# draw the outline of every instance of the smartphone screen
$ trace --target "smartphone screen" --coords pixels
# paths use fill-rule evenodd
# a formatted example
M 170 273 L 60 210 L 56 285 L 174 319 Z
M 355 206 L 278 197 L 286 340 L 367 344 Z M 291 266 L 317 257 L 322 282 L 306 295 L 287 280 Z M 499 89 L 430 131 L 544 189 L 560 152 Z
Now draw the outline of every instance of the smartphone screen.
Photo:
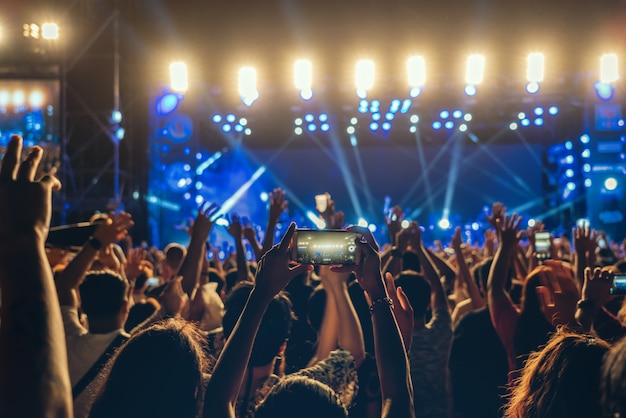
M 610 290 L 610 294 L 617 295 L 622 295 L 626 294 L 626 274 L 622 274 L 618 275 L 615 275 L 614 278 L 613 285 Z
M 295 252 L 294 257 L 295 261 L 305 264 L 318 264 L 322 265 L 339 264 L 346 265 L 351 264 L 355 264 L 357 259 L 357 250 L 355 242 L 356 237 L 356 233 L 342 230 L 327 230 L 297 229 L 294 248 Z
M 541 231 L 535 233 L 535 246 L 537 257 L 543 259 L 548 258 L 550 250 L 551 243 L 550 238 L 550 232 Z

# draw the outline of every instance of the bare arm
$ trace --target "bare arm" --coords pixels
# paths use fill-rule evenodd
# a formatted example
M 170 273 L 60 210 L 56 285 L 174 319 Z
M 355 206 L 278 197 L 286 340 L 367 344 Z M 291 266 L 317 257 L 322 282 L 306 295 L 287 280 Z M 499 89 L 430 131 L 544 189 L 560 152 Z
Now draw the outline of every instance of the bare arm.
M 233 213 L 230 225 L 228 229 L 229 234 L 233 237 L 235 243 L 236 253 L 237 283 L 248 280 L 249 274 L 248 265 L 245 256 L 245 250 L 243 244 L 243 231 L 240 219 L 238 215 L 234 214 Z
M 466 288 L 470 297 L 471 303 L 473 309 L 478 309 L 485 305 L 485 302 L 475 282 L 472 277 L 469 269 L 466 263 L 462 248 L 462 240 L 460 228 L 458 226 L 452 239 L 452 246 L 454 249 L 458 267 L 458 276 L 465 285 Z
M 270 205 L 268 222 L 263 242 L 262 253 L 267 252 L 274 244 L 274 240 L 275 228 L 278 222 L 280 216 L 287 207 L 289 202 L 285 200 L 285 191 L 279 188 L 275 188 L 270 194 Z
M 47 176 L 39 182 L 34 182 L 35 174 L 44 150 L 35 146 L 25 161 L 19 165 L 23 140 L 18 136 L 12 136 L 6 150 L 0 173 L 0 283 L 2 294 L 0 337 L 0 416 L 13 417 L 73 417 L 73 409 L 62 320 L 51 271 L 45 252 L 45 242 L 49 229 L 52 207 L 51 200 L 52 190 L 60 187 L 58 180 Z

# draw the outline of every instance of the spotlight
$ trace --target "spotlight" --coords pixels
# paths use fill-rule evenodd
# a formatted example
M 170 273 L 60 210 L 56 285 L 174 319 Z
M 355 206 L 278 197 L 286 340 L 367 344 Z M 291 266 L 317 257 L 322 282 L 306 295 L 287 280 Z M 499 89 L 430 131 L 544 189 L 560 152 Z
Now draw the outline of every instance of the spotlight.
M 468 113 L 464 115 L 463 119 L 468 122 L 472 120 L 472 114 Z
M 252 132 L 250 128 L 246 128 L 244 131 L 244 133 L 246 136 L 250 136 Z
M 242 101 L 246 106 L 250 106 L 259 98 L 259 94 L 257 88 L 257 74 L 255 69 L 251 67 L 242 67 L 239 72 L 239 94 Z
M 311 123 L 307 126 L 307 130 L 310 132 L 315 132 L 317 130 L 317 126 L 316 125 Z
M 219 114 L 214 114 L 212 118 L 213 122 L 217 124 L 221 123 L 223 119 L 221 115 Z
M 379 124 L 375 122 L 371 122 L 369 126 L 370 126 L 370 130 L 374 131 L 378 130 Z
M 403 102 L 400 112 L 403 114 L 407 113 L 410 109 L 412 105 L 412 100 L 410 99 L 405 99 Z
M 518 124 L 514 122 L 512 122 L 511 124 L 510 122 L 509 129 L 513 131 L 513 130 L 517 130 L 518 128 Z
M 417 132 L 417 128 L 416 126 L 412 126 L 409 128 L 409 132 L 411 133 L 415 133 Z
M 465 94 L 468 96 L 473 96 L 475 95 L 477 91 L 476 86 L 467 84 L 465 87 Z
M 415 114 L 413 115 L 411 115 L 409 119 L 410 121 L 410 122 L 415 124 L 419 122 L 419 116 Z
M 36 108 L 36 109 L 40 108 L 43 104 L 44 98 L 43 94 L 39 91 L 33 91 L 29 96 L 29 103 L 32 108 Z M 121 122 L 121 112 L 120 114 L 120 121 L 115 123 L 117 123 Z
M 471 225 L 471 229 L 475 231 L 478 231 L 480 228 L 480 224 L 477 222 L 473 222 Z
M 370 232 L 375 233 L 377 229 L 377 226 L 374 224 L 370 224 L 369 223 L 368 228 L 370 231 Z
M 414 98 L 418 97 L 421 93 L 421 89 L 418 87 L 414 87 L 410 89 L 409 95 L 413 98 Z
M 224 124 L 222 127 L 222 131 L 226 133 L 227 133 L 231 132 L 232 128 L 232 126 L 228 124 Z
M 294 120 L 294 124 L 297 126 L 301 126 L 303 123 L 303 122 L 302 118 L 297 118 Z
M 301 127 L 297 127 L 294 129 L 294 133 L 297 135 L 301 135 L 303 132 L 302 128 Z
M 536 116 L 540 116 L 543 115 L 544 111 L 545 110 L 541 107 L 539 106 L 534 108 L 534 113 Z
M 574 177 L 574 171 L 571 169 L 567 169 L 565 173 L 566 177 L 570 178 Z
M 260 196 L 260 200 L 263 202 L 267 202 L 269 200 L 269 196 L 267 192 L 261 192 Z
M 445 110 L 442 110 L 439 115 L 441 119 L 447 119 L 450 115 L 449 111 Z
M 323 123 L 320 128 L 322 132 L 328 132 L 330 128 L 330 125 L 327 123 Z
M 616 178 L 612 177 L 608 177 L 604 182 L 604 188 L 609 191 L 614 191 L 618 186 L 618 182 Z
M 573 143 L 569 140 L 565 142 L 565 147 L 567 150 L 571 150 L 573 147 Z
M 122 119 L 122 113 L 118 110 L 114 110 L 112 113 L 111 118 L 111 122 L 114 123 L 121 123 Z M 32 105 L 32 93 L 31 95 L 31 107 Z
M 236 124 L 234 128 L 235 131 L 239 133 L 243 132 L 244 128 L 240 124 Z
M 358 123 L 358 119 L 356 117 L 352 117 L 354 118 L 351 118 L 350 122 L 352 125 L 356 125 Z
M 436 121 L 432 123 L 432 125 L 433 129 L 437 130 L 441 129 L 442 125 L 440 121 Z
M 401 223 L 401 228 L 406 229 L 410 226 L 410 222 L 408 220 L 404 219 Z
M 479 84 L 483 81 L 485 62 L 485 57 L 482 55 L 473 54 L 475 55 L 469 55 L 467 60 L 466 75 L 466 81 L 467 85 L 475 86 Z
M 589 143 L 590 139 L 589 135 L 585 134 L 583 134 L 580 138 L 580 142 L 584 144 L 585 144 Z
M 584 181 L 584 185 L 587 189 L 588 188 L 592 186 L 592 180 L 590 179 L 585 179 Z
M 519 112 L 518 115 L 518 119 L 521 120 L 526 118 L 526 114 L 523 112 Z
M 385 115 L 385 119 L 389 121 L 393 120 L 395 118 L 394 113 L 389 112 Z
M 185 92 L 188 88 L 188 75 L 187 66 L 184 62 L 178 61 L 170 64 L 170 86 L 173 91 L 180 92 Z
M 306 114 L 304 119 L 308 122 L 310 123 L 314 121 L 314 119 L 315 119 L 313 114 Z
M 357 62 L 356 69 L 356 74 L 355 79 L 356 83 L 357 95 L 362 98 L 365 98 L 367 95 L 367 91 L 373 87 L 374 79 L 374 65 L 373 61 L 369 60 L 361 60 Z
M 374 121 L 378 121 L 382 118 L 381 117 L 380 113 L 373 113 L 372 116 L 372 120 Z
M 47 40 L 51 40 L 58 39 L 59 35 L 59 29 L 57 24 L 53 23 L 46 23 L 42 24 L 41 29 L 42 38 Z
M 528 227 L 532 228 L 534 227 L 536 223 L 535 219 L 531 219 L 533 218 L 529 219 L 527 223 Z
M 116 130 L 115 135 L 116 139 L 121 141 L 122 140 L 124 139 L 125 135 L 125 129 L 121 127 L 120 127 Z
M 596 82 L 594 85 L 597 95 L 601 100 L 609 101 L 613 98 L 614 88 L 614 87 L 611 83 Z
M 450 121 L 446 121 L 444 126 L 445 126 L 446 129 L 450 130 L 454 128 L 454 122 Z
M 439 228 L 445 230 L 450 228 L 451 226 L 451 225 L 448 219 L 444 218 L 440 220 L 439 219 L 438 224 Z
M 548 110 L 548 113 L 553 116 L 557 115 L 559 112 L 559 108 L 556 106 L 550 106 Z
M 226 121 L 230 123 L 234 123 L 236 119 L 236 116 L 233 114 L 228 114 L 226 117 Z
M 576 184 L 573 182 L 568 182 L 566 185 L 566 189 L 570 191 L 574 191 L 576 188 Z
M 407 61 L 407 69 L 409 86 L 411 87 L 411 92 L 415 89 L 419 90 L 425 83 L 426 79 L 425 61 L 423 56 L 411 56 Z M 415 97 L 418 95 L 414 96 L 411 97 Z
M 600 82 L 606 84 L 615 82 L 619 79 L 618 66 L 618 58 L 616 54 L 603 54 L 600 59 Z
M 587 173 L 591 172 L 591 165 L 587 163 L 583 165 L 583 172 Z
M 308 101 L 309 100 L 313 97 L 313 93 L 312 90 L 308 89 L 310 90 L 301 90 L 300 93 L 300 97 L 304 100 Z
M 457 109 L 458 110 L 454 110 L 452 114 L 453 118 L 458 119 L 462 117 L 463 113 L 461 110 Z
M 539 83 L 535 82 L 528 82 L 526 86 L 526 91 L 530 94 L 536 94 L 539 90 Z
M 240 125 L 242 126 L 246 126 L 248 122 L 246 118 L 241 118 L 239 122 Z
M 537 126 L 542 126 L 544 124 L 544 120 L 541 118 L 537 118 L 534 120 L 534 124 Z
M 581 157 L 584 158 L 589 158 L 590 156 L 590 150 L 588 149 L 584 149 L 581 153 Z
M 300 94 L 303 99 L 306 100 L 310 99 L 312 96 L 312 92 L 311 88 L 312 84 L 312 66 L 311 61 L 307 60 L 297 60 L 294 64 L 294 83 L 296 88 L 300 90 Z
M 466 124 L 462 124 L 460 125 L 459 126 L 459 131 L 464 132 L 466 132 L 468 128 Z
M 355 133 L 355 129 L 354 126 L 350 126 L 346 128 L 346 132 L 351 135 Z
M 530 124 L 530 120 L 526 118 L 521 120 L 521 125 L 525 127 L 528 127 Z
M 391 128 L 391 124 L 388 122 L 384 122 L 382 125 L 382 129 L 386 131 L 389 131 Z
M 323 113 L 318 116 L 318 120 L 321 122 L 326 122 L 328 119 L 328 115 L 324 113 Z

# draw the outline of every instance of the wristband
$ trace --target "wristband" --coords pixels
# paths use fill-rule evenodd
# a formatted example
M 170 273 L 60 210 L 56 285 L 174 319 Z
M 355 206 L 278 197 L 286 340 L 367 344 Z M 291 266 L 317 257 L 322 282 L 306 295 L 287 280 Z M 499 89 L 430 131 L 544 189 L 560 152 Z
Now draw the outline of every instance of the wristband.
M 102 243 L 96 238 L 92 236 L 88 239 L 89 246 L 90 245 L 96 250 L 100 250 L 102 247 Z
M 378 306 L 388 306 L 393 307 L 393 303 L 391 299 L 388 297 L 384 297 L 386 298 L 381 298 L 373 301 L 369 306 L 369 309 L 370 313 L 374 311 Z
M 586 309 L 593 308 L 595 307 L 595 303 L 590 299 L 582 299 L 577 302 L 577 308 L 578 308 L 582 310 Z

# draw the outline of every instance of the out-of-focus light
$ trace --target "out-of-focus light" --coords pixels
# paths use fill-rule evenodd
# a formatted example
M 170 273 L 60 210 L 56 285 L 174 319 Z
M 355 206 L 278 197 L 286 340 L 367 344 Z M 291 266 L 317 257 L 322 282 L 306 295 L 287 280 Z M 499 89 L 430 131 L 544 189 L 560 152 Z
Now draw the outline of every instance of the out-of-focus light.
M 409 119 L 411 123 L 415 124 L 419 122 L 419 116 L 414 114 L 415 115 L 411 115 Z
M 570 141 L 566 141 L 565 143 L 565 147 L 567 150 L 571 150 L 573 147 L 573 143 Z
M 509 124 L 509 129 L 512 130 L 517 130 L 518 128 L 518 124 L 514 122 L 513 122 Z
M 469 84 L 468 83 L 465 87 L 464 91 L 467 96 L 472 96 L 476 95 L 477 91 L 476 86 Z
M 11 100 L 11 96 L 9 92 L 5 90 L 1 90 L 3 91 L 0 91 L 0 107 L 6 107 L 10 104 Z
M 350 122 L 352 125 L 356 125 L 358 123 L 358 119 L 356 117 L 352 117 L 354 118 L 351 118 Z
M 536 116 L 540 116 L 544 114 L 544 109 L 541 107 L 539 106 L 534 108 L 534 113 Z
M 566 185 L 566 189 L 572 191 L 576 189 L 576 184 L 573 182 L 568 182 Z
M 320 127 L 321 131 L 326 132 L 328 132 L 330 128 L 330 125 L 327 123 L 323 123 Z
M 246 118 L 241 118 L 239 122 L 240 125 L 242 126 L 246 126 L 248 122 Z
M 227 133 L 231 132 L 232 128 L 233 127 L 229 124 L 224 124 L 222 127 L 222 131 L 226 133 Z
M 450 222 L 448 219 L 444 218 L 438 221 L 438 227 L 441 229 L 449 229 L 451 226 Z
M 371 122 L 369 126 L 370 126 L 370 130 L 375 131 L 377 130 L 379 126 L 378 123 L 374 122 Z
M 559 112 L 559 108 L 556 106 L 550 106 L 548 110 L 548 113 L 553 116 L 557 115 Z
M 471 225 L 471 229 L 475 231 L 478 231 L 480 228 L 480 224 L 477 222 L 473 222 Z
M 411 99 L 405 99 L 402 104 L 400 111 L 403 114 L 407 113 L 410 109 L 413 103 Z
M 317 125 L 313 124 L 309 124 L 307 127 L 307 130 L 310 132 L 315 132 L 317 129 Z
M 395 118 L 394 113 L 389 112 L 385 115 L 385 119 L 390 121 L 395 119 L 393 118 Z
M 589 158 L 591 154 L 589 149 L 584 149 L 581 153 L 582 158 Z
M 521 120 L 526 118 L 526 114 L 523 112 L 519 112 L 518 115 L 518 119 Z
M 464 132 L 466 132 L 468 128 L 466 124 L 462 124 L 460 125 L 459 126 L 459 131 Z
M 253 131 L 249 128 L 247 128 L 244 130 L 244 134 L 247 136 L 250 136 L 252 132 Z
M 363 218 L 359 218 L 357 225 L 361 227 L 366 227 L 370 224 Z
M 302 128 L 301 127 L 297 127 L 294 129 L 294 133 L 297 135 L 301 135 L 303 132 Z
M 162 116 L 166 116 L 176 110 L 182 97 L 182 94 L 179 98 L 179 95 L 174 93 L 167 93 L 162 96 L 158 101 L 156 107 L 156 111 L 158 115 Z
M 406 219 L 401 222 L 401 228 L 406 229 L 410 226 L 410 222 Z
M 39 91 L 33 91 L 29 96 L 29 103 L 32 108 L 36 108 L 37 109 L 42 107 L 44 100 L 43 94 Z
M 591 172 L 591 165 L 587 163 L 583 165 L 583 172 L 587 173 Z
M 483 81 L 485 65 L 485 57 L 482 55 L 475 54 L 468 56 L 465 81 L 469 85 L 475 86 L 480 84 Z
M 584 182 L 584 186 L 588 188 L 592 186 L 592 180 L 590 179 L 585 179 Z
M 565 158 L 565 163 L 568 164 L 573 164 L 574 162 L 574 157 L 571 155 L 567 155 Z
M 532 228 L 533 227 L 537 224 L 536 223 L 535 219 L 531 219 L 533 218 L 529 219 L 527 223 L 528 227 Z
M 304 118 L 306 122 L 312 123 L 315 119 L 314 115 L 309 113 L 310 114 L 306 114 Z
M 182 92 L 187 91 L 188 87 L 188 73 L 187 66 L 184 62 L 180 61 L 170 63 L 170 87 L 173 91 Z
M 534 120 L 534 124 L 537 126 L 543 126 L 544 122 L 543 118 L 537 118 Z
M 125 135 L 125 129 L 121 127 L 120 127 L 116 130 L 115 135 L 116 139 L 119 140 L 123 140 Z
M 374 224 L 370 224 L 369 223 L 368 228 L 370 231 L 370 232 L 375 233 L 377 230 L 377 226 Z
M 358 146 L 358 141 L 356 136 L 352 134 L 350 134 L 350 142 L 352 147 L 354 147 Z
M 442 110 L 439 115 L 441 119 L 446 119 L 450 116 L 450 112 L 446 110 Z
M 527 70 L 526 74 L 527 76 L 527 80 L 531 83 L 539 83 L 543 81 L 544 77 L 544 55 L 540 53 L 530 53 L 527 58 Z
M 236 119 L 236 116 L 233 114 L 230 114 L 226 115 L 226 121 L 229 123 L 234 123 Z
M 269 196 L 267 192 L 261 192 L 260 195 L 260 200 L 263 202 L 267 202 L 269 200 Z
M 593 84 L 596 91 L 597 96 L 601 99 L 607 101 L 613 99 L 614 87 L 612 84 L 608 83 L 601 82 L 597 82 Z
M 433 129 L 437 130 L 441 129 L 442 125 L 440 121 L 436 121 L 432 123 L 432 125 Z
M 300 97 L 304 100 L 309 100 L 313 97 L 313 93 L 312 90 L 308 89 L 310 90 L 301 90 L 300 93 Z
M 410 97 L 414 98 L 418 97 L 421 93 L 421 88 L 416 87 L 412 87 L 414 88 L 411 88 L 409 93 Z
M 363 98 L 367 96 L 367 91 L 373 87 L 374 81 L 374 69 L 375 69 L 373 61 L 369 60 L 361 60 L 357 62 L 356 67 L 355 81 L 356 85 L 357 93 L 359 97 Z
M 51 40 L 58 39 L 59 35 L 59 29 L 57 24 L 53 23 L 45 23 L 41 25 L 41 30 L 42 38 L 44 39 Z
M 388 131 L 391 129 L 391 123 L 387 122 L 383 122 L 385 123 L 381 123 L 383 124 L 381 125 L 383 130 Z
M 468 113 L 466 113 L 463 118 L 464 120 L 468 122 L 472 120 L 472 114 Z
M 324 229 L 326 226 L 325 221 L 317 215 L 311 211 L 307 211 L 306 214 L 307 218 L 313 222 L 318 229 Z
M 417 132 L 417 128 L 416 126 L 412 126 L 409 128 L 409 132 L 411 133 L 415 133 Z
M 250 106 L 258 99 L 259 95 L 257 88 L 257 75 L 256 70 L 252 67 L 244 66 L 239 71 L 239 94 L 242 101 L 246 106 Z
M 121 111 L 117 110 L 114 110 L 111 115 L 111 121 L 114 123 L 121 123 L 122 119 L 122 115 Z M 31 106 L 32 104 L 32 93 L 31 95 Z
M 217 114 L 214 114 L 212 118 L 213 122 L 217 124 L 222 122 L 223 119 L 221 115 Z
M 585 134 L 583 134 L 580 138 L 580 142 L 584 144 L 586 144 L 590 142 L 590 138 L 589 135 Z
M 302 118 L 297 118 L 294 120 L 294 124 L 297 126 L 301 126 L 303 123 L 303 122 Z
M 458 110 L 454 110 L 452 113 L 453 118 L 458 119 L 462 117 L 463 116 L 463 112 L 461 110 L 457 109 Z
M 616 54 L 603 54 L 600 59 L 600 76 L 599 81 L 602 83 L 612 83 L 616 82 L 619 78 L 618 65 L 618 58 Z
M 25 104 L 25 94 L 22 90 L 18 90 L 12 93 L 11 100 L 12 104 L 17 107 Z
M 536 94 L 539 90 L 540 86 L 538 82 L 528 82 L 526 86 L 526 91 L 530 94 Z
M 326 122 L 328 119 L 328 115 L 325 113 L 323 113 L 318 116 L 318 120 L 321 122 Z
M 310 60 L 301 59 L 294 62 L 294 83 L 297 89 L 301 91 L 311 91 L 312 85 L 312 64 Z
M 526 118 L 524 119 L 522 119 L 520 123 L 521 123 L 522 126 L 527 127 L 530 125 L 530 120 Z
M 239 133 L 243 132 L 244 128 L 240 124 L 236 124 L 234 128 L 235 131 Z
M 453 129 L 454 127 L 454 122 L 450 121 L 446 121 L 444 125 L 446 129 Z
M 197 181 L 195 184 L 195 189 L 199 191 L 200 189 L 201 191 L 203 187 L 203 183 L 201 181 Z
M 618 186 L 618 182 L 616 178 L 612 177 L 608 177 L 604 182 L 604 188 L 609 191 L 614 191 Z
M 354 126 L 349 126 L 346 128 L 346 132 L 349 134 L 353 134 L 355 133 L 355 129 Z
M 565 173 L 566 177 L 570 178 L 574 177 L 574 171 L 571 169 L 567 169 Z
M 407 66 L 408 82 L 411 89 L 417 88 L 421 88 L 425 84 L 426 80 L 426 72 L 425 61 L 423 56 L 413 56 L 407 59 Z
M 380 113 L 373 113 L 372 116 L 372 120 L 377 121 L 378 121 L 382 118 L 381 117 Z

